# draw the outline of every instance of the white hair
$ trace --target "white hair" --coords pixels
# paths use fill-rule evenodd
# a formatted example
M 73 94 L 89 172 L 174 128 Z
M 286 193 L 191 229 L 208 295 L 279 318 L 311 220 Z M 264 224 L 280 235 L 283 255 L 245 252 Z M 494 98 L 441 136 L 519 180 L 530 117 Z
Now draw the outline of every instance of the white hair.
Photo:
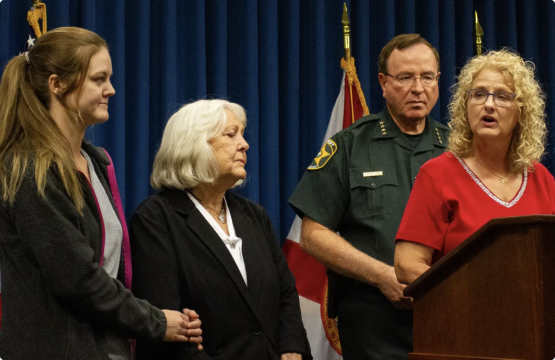
M 212 147 L 209 142 L 214 137 L 223 133 L 227 122 L 226 110 L 230 111 L 238 118 L 242 125 L 246 127 L 246 114 L 244 108 L 237 104 L 222 100 L 199 100 L 192 103 L 186 104 L 170 117 L 164 131 L 160 147 L 155 157 L 151 179 L 152 188 L 159 189 L 165 188 L 183 190 L 192 188 L 201 183 L 213 183 L 219 175 L 219 168 Z

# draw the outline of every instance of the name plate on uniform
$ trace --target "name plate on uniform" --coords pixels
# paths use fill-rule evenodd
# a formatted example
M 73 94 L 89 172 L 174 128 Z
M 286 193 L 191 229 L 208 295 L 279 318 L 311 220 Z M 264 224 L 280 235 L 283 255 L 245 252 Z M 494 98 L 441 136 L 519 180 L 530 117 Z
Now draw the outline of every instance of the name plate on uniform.
M 371 172 L 363 172 L 363 177 L 368 177 L 383 176 L 383 171 L 375 171 Z

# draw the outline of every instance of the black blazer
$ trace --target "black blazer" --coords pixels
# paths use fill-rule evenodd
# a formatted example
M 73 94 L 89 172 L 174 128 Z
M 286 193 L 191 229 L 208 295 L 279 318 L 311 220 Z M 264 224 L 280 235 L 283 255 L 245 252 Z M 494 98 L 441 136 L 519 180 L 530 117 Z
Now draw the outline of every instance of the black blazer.
M 242 250 L 247 273 L 248 287 L 231 255 L 221 239 L 191 201 L 185 191 L 165 190 L 146 199 L 137 209 L 131 220 L 130 226 L 133 266 L 133 291 L 139 298 L 143 298 L 162 309 L 180 310 L 184 308 L 194 309 L 200 316 L 202 322 L 204 351 L 198 351 L 195 344 L 185 343 L 169 343 L 137 342 L 137 359 L 180 359 L 275 360 L 280 359 L 282 353 L 302 353 L 304 359 L 312 359 L 308 342 L 301 318 L 298 295 L 293 277 L 276 240 L 270 220 L 262 207 L 231 192 L 225 193 L 236 233 L 243 241 Z
M 46 175 L 45 196 L 38 194 L 34 168 L 34 160 L 30 160 L 13 205 L 0 199 L 0 255 L 2 262 L 2 290 L 3 300 L 2 327 L 0 334 L 0 358 L 7 360 L 72 360 L 76 359 L 97 360 L 107 360 L 109 346 L 107 333 L 111 332 L 122 337 L 142 337 L 161 340 L 166 332 L 165 316 L 161 311 L 133 297 L 120 281 L 112 278 L 99 265 L 103 240 L 102 221 L 94 195 L 85 176 L 81 174 L 79 178 L 83 192 L 85 203 L 80 214 L 66 191 L 56 165 L 52 163 Z M 109 183 L 107 168 L 110 162 L 103 150 L 83 141 L 82 147 L 90 156 L 94 168 L 115 212 L 115 206 Z M 11 153 L 5 163 L 0 165 L 11 169 Z M 120 264 L 129 259 L 122 253 Z M 120 265 L 120 274 L 125 270 Z

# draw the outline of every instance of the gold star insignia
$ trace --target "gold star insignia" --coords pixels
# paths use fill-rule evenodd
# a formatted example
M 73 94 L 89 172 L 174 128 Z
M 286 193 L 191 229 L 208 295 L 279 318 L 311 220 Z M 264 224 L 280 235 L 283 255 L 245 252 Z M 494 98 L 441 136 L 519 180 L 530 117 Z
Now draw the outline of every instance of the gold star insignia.
M 435 132 L 437 136 L 439 143 L 439 144 L 443 144 L 438 128 L 435 128 Z

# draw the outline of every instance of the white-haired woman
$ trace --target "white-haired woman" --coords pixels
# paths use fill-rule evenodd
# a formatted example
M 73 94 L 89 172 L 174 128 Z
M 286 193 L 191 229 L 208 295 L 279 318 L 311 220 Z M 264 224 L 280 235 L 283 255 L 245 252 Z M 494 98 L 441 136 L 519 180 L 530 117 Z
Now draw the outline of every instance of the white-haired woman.
M 454 93 L 450 106 L 451 128 L 448 151 L 423 165 L 418 175 L 398 231 L 395 258 L 395 268 L 399 282 L 409 284 L 429 268 L 433 263 L 456 247 L 492 218 L 537 214 L 555 214 L 555 180 L 546 168 L 538 162 L 544 151 L 546 134 L 544 94 L 534 76 L 534 64 L 526 62 L 518 55 L 507 50 L 500 50 L 473 58 L 463 68 L 457 82 L 453 87 Z
M 269 218 L 262 207 L 228 190 L 245 180 L 246 151 L 250 148 L 243 136 L 246 124 L 245 110 L 240 106 L 223 100 L 200 100 L 183 107 L 171 117 L 165 129 L 160 148 L 155 159 L 151 183 L 159 192 L 145 200 L 137 209 L 130 223 L 134 272 L 134 291 L 137 296 L 146 299 L 154 305 L 170 309 L 179 309 L 185 304 L 197 311 L 203 320 L 203 351 L 185 344 L 137 343 L 137 359 L 237 359 L 248 360 L 311 359 L 310 350 L 301 318 L 298 297 L 293 277 L 276 240 Z

